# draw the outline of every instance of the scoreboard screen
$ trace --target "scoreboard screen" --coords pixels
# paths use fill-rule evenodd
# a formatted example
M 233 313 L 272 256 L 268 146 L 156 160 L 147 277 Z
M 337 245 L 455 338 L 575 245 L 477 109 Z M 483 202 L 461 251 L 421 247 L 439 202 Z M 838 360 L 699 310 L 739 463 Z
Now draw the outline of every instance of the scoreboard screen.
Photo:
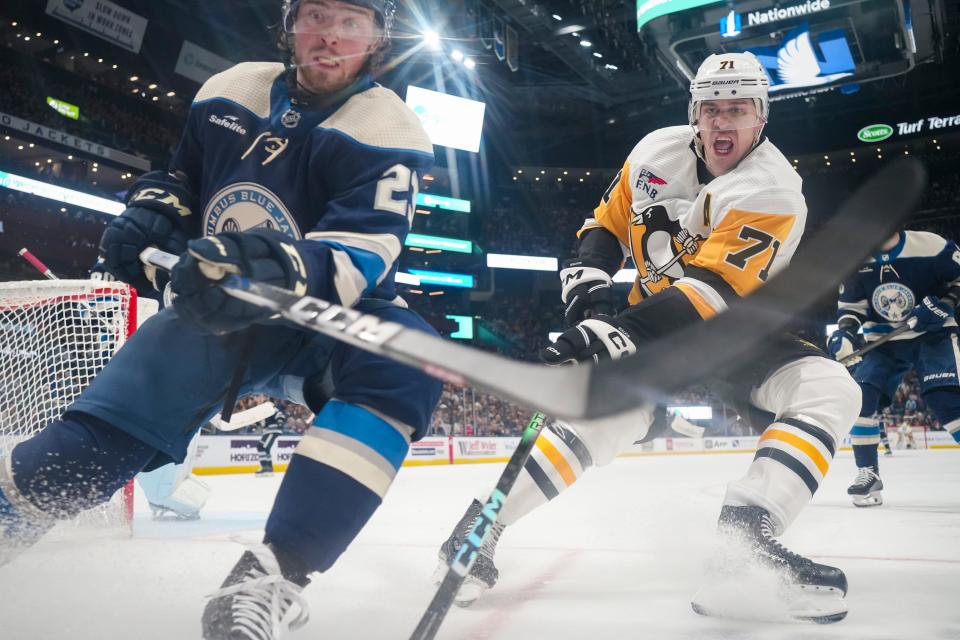
M 935 60 L 943 54 L 936 33 L 942 32 L 939 15 L 929 3 L 906 0 L 748 0 L 732 3 L 709 0 L 638 0 L 637 21 L 640 37 L 655 42 L 663 64 L 683 86 L 688 84 L 702 61 L 713 53 L 750 51 L 756 55 L 768 72 L 773 100 L 826 91 L 843 86 L 855 91 L 858 84 L 907 73 L 918 64 Z

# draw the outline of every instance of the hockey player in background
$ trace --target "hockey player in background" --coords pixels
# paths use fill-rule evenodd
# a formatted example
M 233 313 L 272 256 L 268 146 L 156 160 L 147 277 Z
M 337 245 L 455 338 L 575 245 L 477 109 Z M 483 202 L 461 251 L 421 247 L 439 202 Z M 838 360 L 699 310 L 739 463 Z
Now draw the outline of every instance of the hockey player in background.
M 274 415 L 264 421 L 260 440 L 257 445 L 260 468 L 256 473 L 258 475 L 272 475 L 274 468 L 272 460 L 272 450 L 277 440 L 283 433 L 287 423 L 286 415 L 282 410 L 278 410 Z
M 888 387 L 895 388 L 902 376 L 912 368 L 916 369 L 924 401 L 955 440 L 960 443 L 960 363 L 958 353 L 958 327 L 954 314 L 960 295 L 960 250 L 954 242 L 929 232 L 901 231 L 886 242 L 875 255 L 841 285 L 838 304 L 838 329 L 828 338 L 828 349 L 835 358 L 843 361 L 865 345 L 880 339 L 906 322 L 912 327 L 864 355 L 862 361 L 855 359 L 846 363 L 855 367 L 854 376 L 862 391 L 862 409 L 850 432 L 858 473 L 848 492 L 857 507 L 881 505 L 883 484 L 879 475 L 878 449 L 881 428 L 876 414 L 881 396 Z
M 578 257 L 566 264 L 560 275 L 568 329 L 540 355 L 549 365 L 617 359 L 635 353 L 638 345 L 724 311 L 736 299 L 751 292 L 789 263 L 804 230 L 806 209 L 799 176 L 780 152 L 761 134 L 768 115 L 768 78 L 752 53 L 710 55 L 700 68 L 692 84 L 688 126 L 667 127 L 649 134 L 635 146 L 621 171 L 579 233 Z M 810 343 L 786 336 L 772 341 L 764 354 L 748 363 L 734 363 L 712 383 L 762 432 L 758 452 L 744 477 L 729 484 L 718 522 L 725 550 L 742 549 L 752 563 L 783 577 L 782 614 L 796 619 L 834 622 L 846 616 L 846 578 L 840 569 L 815 563 L 782 547 L 777 540 L 812 497 L 827 472 L 839 438 L 859 409 L 859 390 L 844 368 Z M 498 578 L 492 555 L 500 532 L 537 507 L 556 497 L 591 467 L 605 465 L 634 442 L 656 436 L 655 407 L 642 405 L 632 416 L 571 425 L 555 423 L 542 432 L 460 594 L 461 605 L 475 599 Z M 768 617 L 770 611 L 730 611 L 715 598 L 743 577 L 744 565 L 736 560 L 709 569 L 707 581 L 694 597 L 693 608 L 703 614 Z M 617 314 L 611 276 L 620 269 L 628 254 L 639 272 L 626 308 Z M 476 500 L 441 549 L 441 570 L 460 546 L 482 504 Z M 743 581 L 732 589 L 738 592 L 747 584 Z
M 258 392 L 304 404 L 303 380 L 327 374 L 329 398 L 296 448 L 266 524 L 264 543 L 245 552 L 203 611 L 202 634 L 205 639 L 278 638 L 285 615 L 301 608 L 291 625 L 307 621 L 301 592 L 313 573 L 329 569 L 379 507 L 411 443 L 425 434 L 442 384 L 416 370 L 270 318 L 270 312 L 228 296 L 206 274 L 225 269 L 299 293 L 319 297 L 428 333 L 436 333 L 396 295 L 396 264 L 413 216 L 418 182 L 433 162 L 433 147 L 415 114 L 393 93 L 371 80 L 387 49 L 395 6 L 391 0 L 284 0 L 280 42 L 288 64 L 242 63 L 207 80 L 195 98 L 170 171 L 145 174 L 130 191 L 125 212 L 110 223 L 100 243 L 105 268 L 119 279 L 143 285 L 148 276 L 137 257 L 148 245 L 184 253 L 169 279 L 175 303 L 145 323 L 65 414 L 0 462 L 0 563 L 39 538 L 53 523 L 106 500 L 140 470 L 183 459 L 194 432 L 219 409 L 234 373 L 245 359 L 240 396 Z

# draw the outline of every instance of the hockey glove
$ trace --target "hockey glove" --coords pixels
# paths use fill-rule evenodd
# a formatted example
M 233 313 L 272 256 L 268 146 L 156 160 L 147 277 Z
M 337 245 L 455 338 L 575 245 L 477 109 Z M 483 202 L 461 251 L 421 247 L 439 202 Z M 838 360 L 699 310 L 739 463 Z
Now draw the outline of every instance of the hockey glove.
M 94 271 L 108 272 L 116 278 L 136 286 L 145 284 L 145 274 L 157 290 L 162 290 L 165 283 L 156 282 L 155 273 L 146 273 L 139 257 L 143 249 L 153 246 L 177 256 L 185 251 L 188 237 L 184 230 L 186 218 L 192 215 L 193 196 L 180 177 L 156 170 L 142 176 L 130 191 L 127 200 L 127 210 L 110 222 L 100 241 L 100 257 Z
M 918 304 L 907 319 L 908 323 L 912 324 L 913 330 L 919 332 L 931 332 L 941 330 L 947 320 L 954 316 L 954 307 L 948 300 L 944 300 L 936 296 L 926 296 Z
M 561 334 L 555 342 L 540 351 L 540 360 L 549 365 L 575 364 L 586 361 L 596 363 L 609 359 L 616 360 L 636 353 L 637 349 L 634 339 L 622 323 L 610 316 L 599 315 L 582 322 Z
M 305 264 L 290 237 L 276 231 L 260 229 L 246 232 L 228 232 L 190 242 L 186 253 L 171 273 L 171 288 L 176 295 L 174 307 L 180 315 L 212 333 L 223 334 L 239 330 L 270 317 L 273 311 L 240 300 L 229 295 L 217 286 L 217 282 L 229 274 L 241 275 L 257 281 L 288 289 L 303 296 L 307 290 L 307 273 Z
M 573 260 L 566 263 L 560 274 L 562 289 L 561 298 L 565 305 L 564 318 L 566 327 L 573 327 L 583 320 L 600 315 L 611 315 L 615 312 L 611 278 L 604 270 L 594 267 L 584 266 L 581 260 Z
M 840 362 L 865 346 L 865 341 L 862 335 L 858 333 L 859 327 L 859 323 L 850 321 L 842 322 L 839 328 L 832 333 L 827 343 L 827 348 L 830 355 L 836 360 Z M 858 359 L 845 363 L 848 366 L 852 366 L 861 360 Z

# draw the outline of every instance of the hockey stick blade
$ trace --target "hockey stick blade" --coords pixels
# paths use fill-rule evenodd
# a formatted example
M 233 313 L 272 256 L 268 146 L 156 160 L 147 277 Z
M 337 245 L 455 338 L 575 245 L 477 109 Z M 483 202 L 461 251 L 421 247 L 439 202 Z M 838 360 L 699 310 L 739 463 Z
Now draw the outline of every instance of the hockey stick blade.
M 454 558 L 450 558 L 450 565 L 445 576 L 411 636 L 409 640 L 433 640 L 452 605 L 458 592 L 478 556 L 480 548 L 488 537 L 499 516 L 500 511 L 526 462 L 540 433 L 545 425 L 546 417 L 542 412 L 536 412 L 522 434 L 520 442 L 508 462 L 467 537 Z
M 560 418 L 573 420 L 606 417 L 635 409 L 639 402 L 667 400 L 671 394 L 748 358 L 819 298 L 833 293 L 845 274 L 855 269 L 878 246 L 898 229 L 921 197 L 926 172 L 916 159 L 906 158 L 889 163 L 859 188 L 811 240 L 790 266 L 764 286 L 709 322 L 699 323 L 641 347 L 633 357 L 595 367 L 589 366 L 549 368 L 494 355 L 311 297 L 301 297 L 289 291 L 236 276 L 228 276 L 219 283 L 231 295 L 275 311 L 289 321 L 422 370 L 442 380 L 459 385 L 471 385 L 536 410 L 541 408 Z M 170 269 L 176 262 L 176 256 L 160 257 L 156 249 L 147 249 L 141 257 L 150 264 Z

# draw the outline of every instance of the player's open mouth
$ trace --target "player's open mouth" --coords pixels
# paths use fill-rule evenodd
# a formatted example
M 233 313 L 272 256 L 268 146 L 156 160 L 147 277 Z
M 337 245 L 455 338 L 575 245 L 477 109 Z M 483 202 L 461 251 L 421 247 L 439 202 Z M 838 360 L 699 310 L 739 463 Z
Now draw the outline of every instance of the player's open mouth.
M 733 139 L 727 136 L 719 136 L 714 140 L 713 149 L 716 154 L 720 156 L 725 156 L 732 153 L 734 146 Z
M 311 65 L 327 69 L 333 69 L 339 66 L 339 62 L 337 60 L 325 56 L 315 55 L 310 58 Z

